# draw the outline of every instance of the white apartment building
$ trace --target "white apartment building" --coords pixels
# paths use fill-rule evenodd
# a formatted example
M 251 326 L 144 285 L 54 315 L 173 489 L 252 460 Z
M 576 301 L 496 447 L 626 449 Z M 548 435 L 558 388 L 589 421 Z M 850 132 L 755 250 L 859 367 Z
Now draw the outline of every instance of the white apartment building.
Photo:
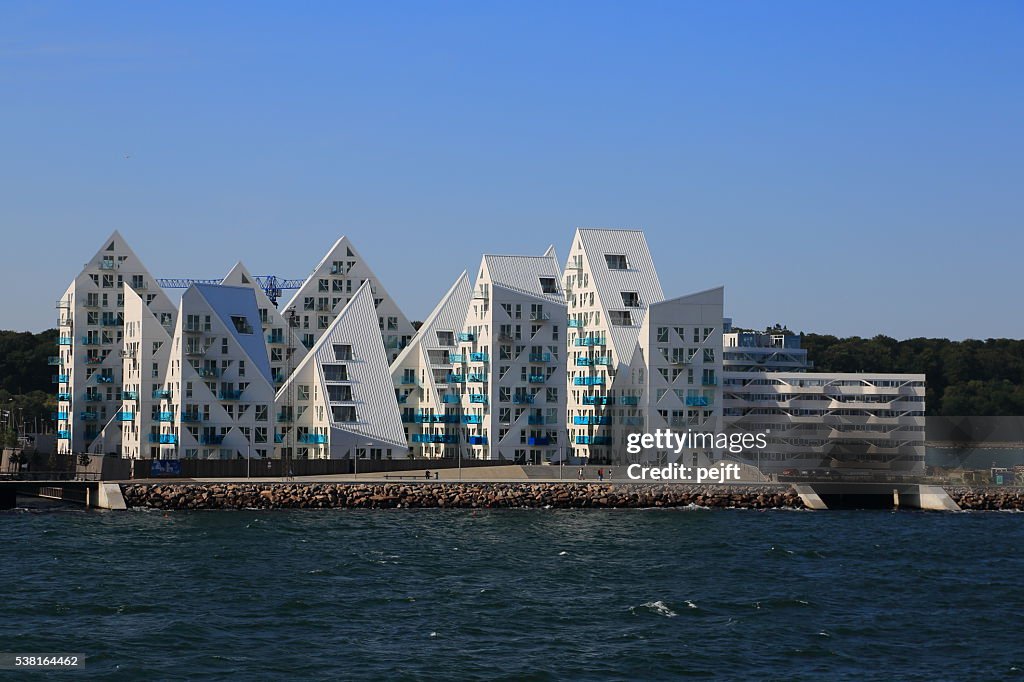
M 447 379 L 447 393 L 461 398 L 459 445 L 462 457 L 473 459 L 498 459 L 527 464 L 557 460 L 564 435 L 566 302 L 561 284 L 561 273 L 552 247 L 542 256 L 485 255 L 482 259 L 473 295 L 461 329 L 456 338 L 457 352 L 449 355 L 453 367 Z
M 272 451 L 274 391 L 257 299 L 251 287 L 197 284 L 184 291 L 173 334 L 163 338 L 145 311 L 133 301 L 131 317 L 126 319 L 126 340 L 124 356 L 125 399 L 120 412 L 122 456 L 133 458 L 176 459 L 231 459 L 243 457 L 268 457 Z
M 387 356 L 377 324 L 378 311 L 371 282 L 365 281 L 340 310 L 276 395 L 278 433 L 274 436 L 277 457 L 308 459 L 385 459 L 405 457 L 408 450 Z
M 715 431 L 721 414 L 719 384 L 723 290 L 719 288 L 666 301 L 644 236 L 639 230 L 577 229 L 565 271 L 565 288 L 568 298 L 568 431 L 572 457 L 595 463 L 619 463 L 627 460 L 625 438 L 629 432 L 665 428 Z M 704 464 L 716 458 L 714 451 L 686 451 L 678 453 L 648 452 L 642 459 Z
M 87 452 L 117 452 L 117 427 L 109 428 L 121 410 L 123 324 L 127 291 L 137 292 L 139 301 L 149 310 L 159 326 L 169 330 L 173 323 L 175 307 L 119 233 L 115 231 L 106 239 L 98 252 L 89 260 L 58 301 L 58 355 L 49 359 L 56 371 L 52 378 L 56 388 L 58 453 Z M 108 443 L 105 436 L 109 431 L 112 435 Z
M 457 458 L 462 424 L 461 392 L 449 391 L 449 378 L 453 371 L 452 357 L 458 354 L 458 340 L 470 303 L 472 290 L 468 274 L 463 272 L 426 319 L 409 344 L 401 352 L 390 368 L 401 412 L 406 440 L 414 457 L 435 458 Z
M 364 283 L 369 282 L 376 313 L 377 321 L 390 362 L 394 361 L 403 347 L 408 344 L 416 331 L 364 260 L 357 252 L 349 239 L 343 236 L 329 250 L 300 288 L 281 310 L 284 319 L 289 320 L 301 345 L 310 350 L 323 335 L 340 312 Z

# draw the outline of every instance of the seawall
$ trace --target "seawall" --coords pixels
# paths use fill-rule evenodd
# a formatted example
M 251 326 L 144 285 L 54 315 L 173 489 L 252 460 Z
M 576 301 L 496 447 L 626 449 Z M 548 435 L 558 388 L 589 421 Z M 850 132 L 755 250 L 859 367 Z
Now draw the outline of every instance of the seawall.
M 123 495 L 127 506 L 163 509 L 213 509 L 422 508 L 643 508 L 699 506 L 703 507 L 764 509 L 777 508 L 804 508 L 800 498 L 789 486 L 771 485 L 711 486 L 579 483 L 422 483 L 191 483 L 123 484 Z

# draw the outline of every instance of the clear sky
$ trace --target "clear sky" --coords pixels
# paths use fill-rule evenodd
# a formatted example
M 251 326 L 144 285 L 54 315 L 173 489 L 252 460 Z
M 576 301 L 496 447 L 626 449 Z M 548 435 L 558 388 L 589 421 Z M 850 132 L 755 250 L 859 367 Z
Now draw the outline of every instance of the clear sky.
M 1024 5 L 1020 2 L 764 2 L 58 3 L 0 2 L 0 209 L 3 303 L 0 328 L 41 330 L 55 323 L 53 303 L 110 231 L 119 228 L 155 276 L 217 277 L 240 259 L 254 272 L 304 278 L 338 236 L 348 234 L 411 319 L 422 319 L 463 268 L 474 272 L 482 252 L 539 254 L 552 242 L 564 260 L 575 226 L 643 227 L 668 297 L 725 284 L 727 314 L 744 327 L 783 322 L 797 330 L 866 335 L 1024 338 L 1022 266 L 1024 234 Z

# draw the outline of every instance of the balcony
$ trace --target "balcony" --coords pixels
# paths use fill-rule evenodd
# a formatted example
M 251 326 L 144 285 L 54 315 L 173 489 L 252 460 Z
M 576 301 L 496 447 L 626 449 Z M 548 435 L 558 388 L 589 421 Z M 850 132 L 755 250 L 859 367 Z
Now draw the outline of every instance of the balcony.
M 718 382 L 716 377 L 702 377 L 701 385 L 706 386 L 716 386 Z
M 575 437 L 575 443 L 583 445 L 611 445 L 612 440 L 610 436 L 591 436 L 579 435 Z
M 584 328 L 584 324 L 580 320 L 574 319 L 569 319 L 567 323 L 568 327 L 580 329 Z
M 449 394 L 444 394 L 442 397 L 442 403 L 447 404 L 458 404 L 461 402 L 461 398 L 459 395 Z
M 403 376 L 400 380 L 400 384 L 405 385 L 418 385 L 418 382 L 414 376 Z
M 114 383 L 114 377 L 110 375 L 97 374 L 96 377 L 97 383 L 101 383 L 110 384 Z
M 460 353 L 450 353 L 448 357 L 450 363 L 461 363 L 465 362 L 465 355 Z
M 88 346 L 93 346 L 100 345 L 100 337 L 82 337 L 81 345 Z
M 687 396 L 684 403 L 688 406 L 708 406 L 709 402 L 707 398 L 702 396 Z
M 465 375 L 461 374 L 447 374 L 447 383 L 466 383 Z
M 55 412 L 51 413 L 51 420 L 68 420 L 68 413 L 65 411 L 61 411 L 59 412 Z
M 242 390 L 229 390 L 225 391 L 220 391 L 218 395 L 218 400 L 226 400 L 230 401 L 237 400 L 241 399 L 242 394 Z
M 469 398 L 471 403 L 482 404 L 487 404 L 488 400 L 488 396 L 485 394 L 470 394 Z
M 206 347 L 199 345 L 190 345 L 192 344 L 186 346 L 185 353 L 188 356 L 200 356 L 204 355 L 207 351 Z
M 612 358 L 609 356 L 598 356 L 594 358 L 593 364 L 599 366 L 608 366 L 612 364 Z
M 50 366 L 59 366 L 61 363 L 61 358 L 58 356 L 49 356 L 47 363 Z
M 528 425 L 541 425 L 545 424 L 545 419 L 543 416 L 533 415 L 529 415 L 527 421 Z
M 298 440 L 302 443 L 307 444 L 327 444 L 327 434 L 312 434 L 308 433 L 300 436 Z
M 573 416 L 573 425 L 607 425 L 612 423 L 611 417 L 606 416 L 586 415 L 581 416 Z
M 80 421 L 97 421 L 98 417 L 98 413 L 89 411 L 85 411 L 80 413 Z
M 207 445 L 219 445 L 223 443 L 224 439 L 224 435 L 218 434 L 201 434 L 198 440 L 200 444 Z
M 456 444 L 460 441 L 458 435 L 452 434 L 412 434 L 412 442 L 417 443 L 429 443 L 452 444 Z
M 165 412 L 160 412 L 157 416 L 157 421 L 162 422 L 174 422 L 174 416 L 173 412 L 169 412 L 163 411 Z
M 463 415 L 461 419 L 462 423 L 467 424 L 482 424 L 482 415 Z
M 611 405 L 615 404 L 615 399 L 607 396 L 599 396 L 591 395 L 589 396 L 583 396 L 582 403 L 584 405 Z
M 534 311 L 530 313 L 530 321 L 543 321 L 550 320 L 550 313 L 546 311 Z
M 205 419 L 204 415 L 200 413 L 194 412 L 182 412 L 181 414 L 180 421 L 183 423 L 196 423 L 204 421 Z
M 291 413 L 287 412 L 280 412 L 276 414 L 275 420 L 279 422 L 290 422 L 293 418 Z
M 467 383 L 486 383 L 488 380 L 488 375 L 481 373 L 471 373 L 466 375 L 466 379 Z
M 129 422 L 134 421 L 135 414 L 131 412 L 122 412 L 117 412 L 116 420 L 122 422 Z
M 285 343 L 284 338 L 283 332 L 273 332 L 265 337 L 268 344 L 281 344 Z
M 210 378 L 214 378 L 219 377 L 220 373 L 218 369 L 213 367 L 205 367 L 196 370 L 198 375 L 201 377 Z
M 601 346 L 606 345 L 606 341 L 605 337 L 602 336 L 598 337 L 579 337 L 575 339 L 574 344 L 576 346 L 584 347 Z
M 99 266 L 101 270 L 115 270 L 115 264 L 113 260 L 105 259 L 100 262 Z
M 120 395 L 122 400 L 138 400 L 138 395 L 137 391 L 122 391 Z
M 593 376 L 591 377 L 574 377 L 573 384 L 577 386 L 588 386 L 605 385 L 605 376 Z
M 58 374 L 56 375 L 52 375 L 51 382 L 56 384 L 63 383 L 67 383 L 69 380 L 69 375 L 65 374 Z
M 552 358 L 551 353 L 531 353 L 528 358 L 529 362 L 534 363 L 550 363 Z
M 535 400 L 534 396 L 530 394 L 516 394 L 512 396 L 512 400 L 513 404 L 533 404 Z
M 96 355 L 90 355 L 86 357 L 86 364 L 92 365 L 96 365 L 100 364 L 104 361 L 104 357 Z
M 533 446 L 547 446 L 551 444 L 551 439 L 548 437 L 530 437 L 528 440 L 528 445 Z
M 113 317 L 105 317 L 101 319 L 101 326 L 119 326 L 123 324 L 123 322 Z
M 70 430 L 57 430 L 57 438 L 62 440 L 66 440 L 70 439 Z
M 163 445 L 176 445 L 178 442 L 178 437 L 174 434 L 158 434 L 150 433 L 148 436 L 148 442 L 153 443 L 157 443 Z
M 61 392 L 56 394 L 56 399 L 59 401 L 70 401 L 72 396 L 69 392 Z
M 103 396 L 99 394 L 93 393 L 86 393 L 85 400 L 89 402 L 101 402 L 105 400 Z
M 592 366 L 593 362 L 590 358 L 584 357 L 580 357 L 576 359 L 576 366 L 585 367 Z
M 414 415 L 413 420 L 414 423 L 428 424 L 433 423 L 450 423 L 454 424 L 459 422 L 459 416 L 455 415 L 428 413 L 420 413 Z
M 68 346 L 72 345 L 72 337 L 60 337 L 58 340 L 58 345 L 64 346 Z
M 467 440 L 469 445 L 487 445 L 488 441 L 487 436 L 469 436 Z
M 155 389 L 152 393 L 152 398 L 156 400 L 171 399 L 172 395 L 172 391 L 168 389 Z
M 629 426 L 643 426 L 643 417 L 634 416 L 632 417 L 625 417 L 621 420 L 623 424 Z
M 457 334 L 458 341 L 463 342 L 471 342 L 475 340 L 475 334 L 466 332 L 461 332 Z
M 470 362 L 489 362 L 489 354 L 486 352 L 474 352 L 470 354 Z
M 279 433 L 275 433 L 274 436 L 274 443 L 277 444 L 283 443 L 284 439 L 284 438 L 283 434 Z
M 639 403 L 639 396 L 622 396 L 619 401 L 621 405 L 633 406 L 637 406 Z

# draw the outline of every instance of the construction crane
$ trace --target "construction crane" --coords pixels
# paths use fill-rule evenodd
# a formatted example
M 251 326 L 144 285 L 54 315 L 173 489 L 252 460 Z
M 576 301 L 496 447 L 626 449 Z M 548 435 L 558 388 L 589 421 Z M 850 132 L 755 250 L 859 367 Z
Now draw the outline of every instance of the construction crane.
M 254 276 L 256 282 L 264 291 L 272 303 L 276 306 L 281 295 L 284 290 L 293 290 L 301 288 L 305 280 L 301 279 L 287 279 L 278 277 L 274 275 L 258 275 Z M 222 283 L 222 279 L 172 278 L 157 278 L 156 282 L 161 288 L 184 289 L 194 284 L 213 284 L 218 285 Z

